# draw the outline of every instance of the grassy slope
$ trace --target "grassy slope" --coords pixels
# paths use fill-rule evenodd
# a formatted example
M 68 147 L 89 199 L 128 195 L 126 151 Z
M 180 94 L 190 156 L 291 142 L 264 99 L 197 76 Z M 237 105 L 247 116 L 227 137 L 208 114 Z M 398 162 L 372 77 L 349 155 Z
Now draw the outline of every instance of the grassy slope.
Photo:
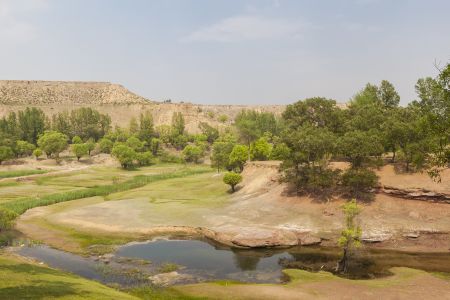
M 0 179 L 7 178 L 15 177 L 19 177 L 28 175 L 41 174 L 49 172 L 45 170 L 36 170 L 30 169 L 32 170 L 23 170 L 5 171 L 1 171 L 0 174 Z
M 289 269 L 283 271 L 292 280 L 285 285 L 275 284 L 245 284 L 233 282 L 219 282 L 188 285 L 175 287 L 174 289 L 184 294 L 201 296 L 219 300 L 224 299 L 239 299 L 243 300 L 256 299 L 260 300 L 293 299 L 352 299 L 356 298 L 363 299 L 411 299 L 412 294 L 418 299 L 450 299 L 450 279 L 443 276 L 431 274 L 423 271 L 406 268 L 392 268 L 391 270 L 394 275 L 389 277 L 369 280 L 353 280 L 341 278 L 327 272 L 312 273 L 308 271 Z
M 132 234 L 108 233 L 96 230 L 82 230 L 53 221 L 53 215 L 63 212 L 98 204 L 106 200 L 126 200 L 133 199 L 125 205 L 133 207 L 136 201 L 142 204 L 142 215 L 147 220 L 157 220 L 161 217 L 174 222 L 181 219 L 192 219 L 196 220 L 201 217 L 196 212 L 198 207 L 211 207 L 220 206 L 228 196 L 227 187 L 222 183 L 221 178 L 210 175 L 215 171 L 210 168 L 202 166 L 191 166 L 187 169 L 182 166 L 157 166 L 136 171 L 125 171 L 117 172 L 116 169 L 110 170 L 106 169 L 88 173 L 83 177 L 78 174 L 72 174 L 83 184 L 91 186 L 91 181 L 96 182 L 111 173 L 118 175 L 122 178 L 131 178 L 121 182 L 131 182 L 137 177 L 145 176 L 145 186 L 129 189 L 99 197 L 93 197 L 58 203 L 47 208 L 45 214 L 25 220 L 21 220 L 21 224 L 28 224 L 29 230 L 25 230 L 32 238 L 41 240 L 57 248 L 82 254 L 89 252 L 93 254 L 109 252 L 113 250 L 113 246 L 118 244 L 149 237 L 138 233 Z M 57 182 L 68 181 L 67 177 L 52 176 L 43 180 L 40 184 L 53 184 Z M 95 186 L 89 189 L 94 191 L 99 187 Z M 92 249 L 91 245 L 100 245 Z M 103 179 L 109 183 L 111 179 Z M 12 201 L 11 206 L 17 201 Z M 180 210 L 180 204 L 184 207 Z
M 137 299 L 136 297 L 120 292 L 96 282 L 87 280 L 77 276 L 45 267 L 24 262 L 20 259 L 7 256 L 0 256 L 0 299 L 94 299 L 98 300 L 105 299 Z

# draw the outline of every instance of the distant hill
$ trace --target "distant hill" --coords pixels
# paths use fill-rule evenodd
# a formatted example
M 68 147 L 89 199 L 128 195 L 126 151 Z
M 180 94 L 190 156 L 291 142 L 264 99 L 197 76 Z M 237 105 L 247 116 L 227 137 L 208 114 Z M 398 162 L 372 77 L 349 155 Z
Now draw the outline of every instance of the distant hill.
M 185 118 L 187 131 L 194 133 L 199 131 L 198 126 L 200 122 L 206 122 L 215 127 L 222 127 L 231 124 L 239 112 L 243 110 L 256 110 L 262 112 L 271 112 L 279 116 L 284 110 L 286 105 L 207 105 L 187 103 L 167 103 L 151 101 L 131 92 L 121 85 L 104 82 L 81 82 L 59 81 L 32 81 L 0 80 L 0 118 L 13 111 L 19 111 L 31 106 L 39 107 L 50 117 L 56 113 L 81 107 L 91 107 L 99 111 L 110 115 L 113 125 L 128 126 L 131 117 L 138 118 L 143 111 L 151 111 L 154 119 L 155 125 L 170 124 L 173 112 L 181 112 Z
M 83 82 L 51 81 L 27 81 L 5 80 L 0 82 L 0 104 L 13 105 L 42 105 L 61 104 L 88 105 L 111 104 L 144 104 L 150 101 L 129 91 L 121 85 L 104 82 Z

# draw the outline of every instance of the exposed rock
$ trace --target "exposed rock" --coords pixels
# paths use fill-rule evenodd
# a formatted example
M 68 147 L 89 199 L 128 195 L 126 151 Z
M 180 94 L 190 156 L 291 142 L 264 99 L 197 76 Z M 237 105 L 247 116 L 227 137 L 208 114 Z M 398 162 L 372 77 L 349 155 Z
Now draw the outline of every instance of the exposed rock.
M 300 240 L 300 244 L 303 246 L 307 246 L 320 244 L 321 242 L 321 238 L 315 236 L 309 235 L 306 236 Z
M 413 232 L 409 232 L 411 233 L 407 233 L 402 236 L 404 237 L 414 239 L 418 238 L 420 235 L 419 233 Z
M 232 244 L 242 247 L 247 247 L 251 248 L 262 247 L 291 246 L 298 245 L 298 238 L 293 232 L 285 230 L 277 229 L 264 229 L 251 227 L 240 229 L 239 231 L 231 240 Z
M 362 241 L 368 243 L 376 243 L 383 242 L 389 240 L 392 236 L 391 234 L 383 233 L 377 233 L 373 234 L 370 233 L 363 235 L 361 238 Z
M 162 273 L 157 275 L 151 276 L 148 278 L 152 284 L 162 287 L 165 287 L 179 283 L 184 283 L 188 281 L 192 281 L 194 277 L 192 275 L 186 274 L 181 274 L 175 271 L 167 273 Z

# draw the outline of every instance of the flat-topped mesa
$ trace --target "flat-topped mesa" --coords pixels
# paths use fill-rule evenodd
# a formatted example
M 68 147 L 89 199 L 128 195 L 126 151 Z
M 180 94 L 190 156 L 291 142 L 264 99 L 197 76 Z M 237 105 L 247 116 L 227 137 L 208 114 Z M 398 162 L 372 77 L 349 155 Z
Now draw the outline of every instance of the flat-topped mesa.
M 0 80 L 0 104 L 17 105 L 38 105 L 61 104 L 99 105 L 100 104 L 142 104 L 149 103 L 150 101 L 129 91 L 121 85 L 107 82 L 88 82 L 66 81 L 36 81 L 14 80 Z

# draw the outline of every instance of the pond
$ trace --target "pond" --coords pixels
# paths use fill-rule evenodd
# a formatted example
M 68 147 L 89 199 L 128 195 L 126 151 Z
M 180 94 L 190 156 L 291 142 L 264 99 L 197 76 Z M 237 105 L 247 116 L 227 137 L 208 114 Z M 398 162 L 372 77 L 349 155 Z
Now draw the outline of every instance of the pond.
M 281 271 L 285 268 L 298 268 L 310 271 L 324 270 L 333 272 L 339 257 L 339 250 L 334 248 L 312 247 L 294 247 L 286 249 L 236 249 L 201 240 L 176 240 L 158 239 L 153 241 L 143 242 L 135 242 L 119 247 L 115 253 L 101 257 L 83 257 L 50 248 L 45 246 L 22 247 L 17 251 L 21 255 L 34 258 L 56 268 L 71 272 L 89 279 L 97 280 L 106 283 L 117 283 L 121 285 L 137 285 L 149 282 L 148 278 L 162 272 L 176 271 L 185 275 L 182 280 L 175 283 L 187 283 L 218 280 L 229 280 L 256 283 L 280 283 L 287 280 Z M 383 276 L 388 276 L 390 267 L 408 267 L 429 271 L 450 273 L 450 253 L 440 253 L 421 254 L 396 252 L 392 251 L 363 249 L 351 265 L 347 277 L 352 278 L 364 278 L 368 279 Z M 165 270 L 168 265 L 170 269 Z

